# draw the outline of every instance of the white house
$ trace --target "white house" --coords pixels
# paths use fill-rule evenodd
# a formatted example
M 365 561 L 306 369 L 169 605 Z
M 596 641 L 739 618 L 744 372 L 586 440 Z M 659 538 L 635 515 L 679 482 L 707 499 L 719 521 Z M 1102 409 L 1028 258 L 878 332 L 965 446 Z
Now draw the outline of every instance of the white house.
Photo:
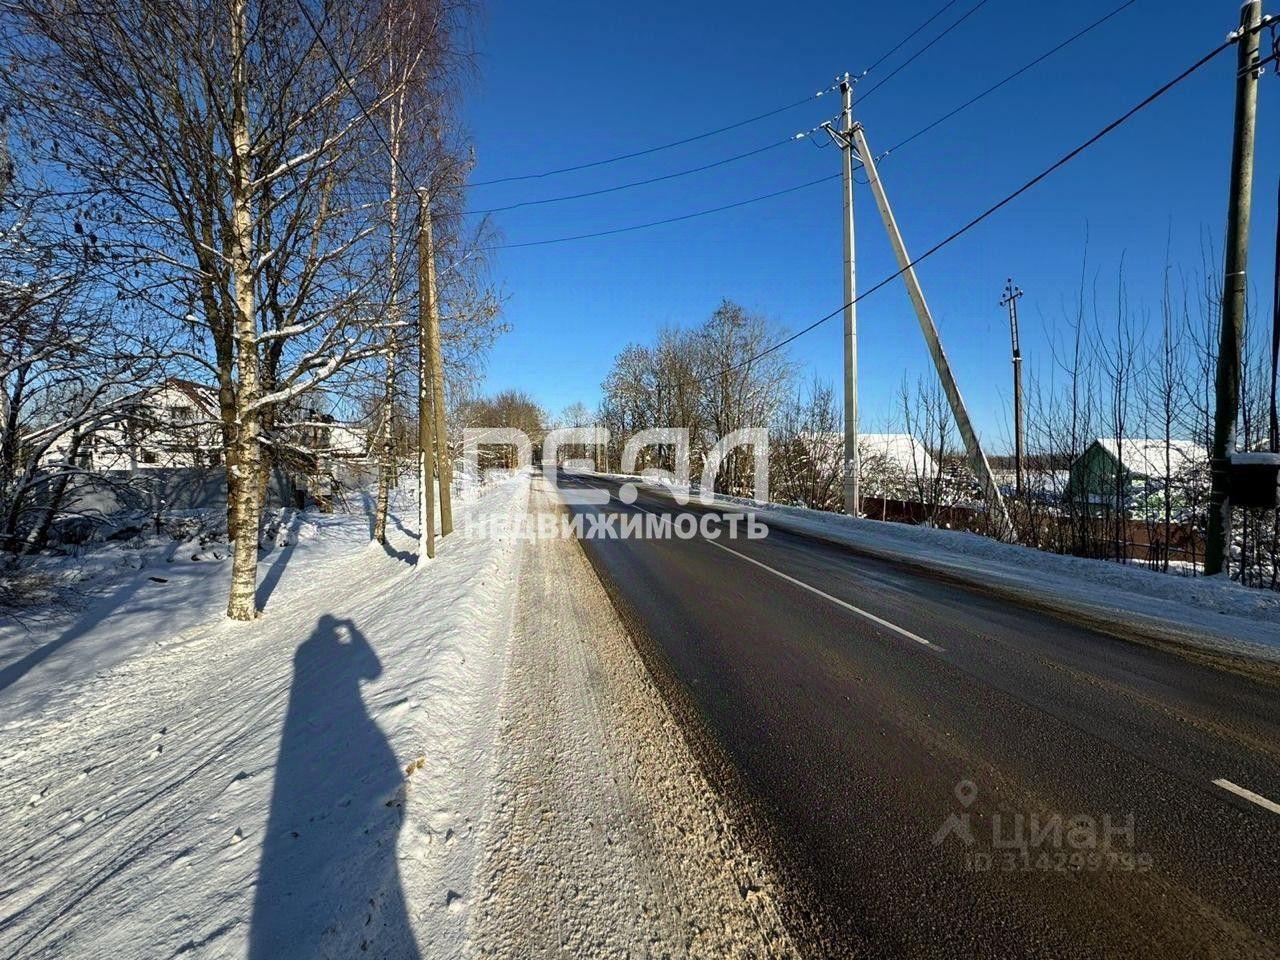
M 115 418 L 101 425 L 81 443 L 77 466 L 96 472 L 216 466 L 221 462 L 222 451 L 219 414 L 216 393 L 209 387 L 182 378 L 169 378 L 141 396 Z M 54 443 L 41 459 L 44 465 L 65 462 L 71 438 L 64 436 Z
M 336 423 L 328 430 L 328 454 L 335 458 L 347 460 L 366 458 L 369 454 L 369 434 L 365 427 L 347 423 Z
M 364 426 L 337 420 L 334 416 L 310 406 L 305 406 L 293 412 L 291 419 L 296 425 L 288 431 L 288 439 L 321 459 L 361 460 L 369 456 L 369 432 Z
M 180 378 L 169 378 L 143 394 L 112 420 L 103 424 L 81 443 L 77 466 L 94 472 L 217 467 L 222 463 L 221 419 L 216 391 L 212 387 Z M 367 430 L 358 425 L 339 422 L 332 416 L 305 410 L 308 425 L 292 429 L 299 446 L 315 452 L 320 458 L 351 460 L 367 457 Z M 43 466 L 65 462 L 71 438 L 63 436 L 41 458 Z
M 937 462 L 922 441 L 912 435 L 903 433 L 858 433 L 858 450 L 861 480 L 865 483 L 880 479 L 895 482 L 923 481 L 936 477 L 939 469 Z M 838 472 L 842 470 L 844 443 L 843 433 L 804 433 L 803 439 L 812 457 Z

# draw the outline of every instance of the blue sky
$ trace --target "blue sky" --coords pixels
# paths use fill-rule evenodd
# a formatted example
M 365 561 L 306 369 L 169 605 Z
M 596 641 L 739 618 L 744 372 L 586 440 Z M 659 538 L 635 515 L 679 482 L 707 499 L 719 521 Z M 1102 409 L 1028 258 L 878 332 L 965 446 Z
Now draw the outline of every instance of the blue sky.
M 826 87 L 840 71 L 860 72 L 943 4 L 763 2 L 615 4 L 489 0 L 478 33 L 479 76 L 467 93 L 466 115 L 479 156 L 474 181 L 537 172 L 669 142 L 770 110 Z M 1076 291 L 1087 235 L 1090 265 L 1110 281 L 1124 256 L 1132 299 L 1155 306 L 1167 249 L 1174 265 L 1195 271 L 1205 233 L 1220 245 L 1225 209 L 1235 54 L 1230 50 L 1064 169 L 920 267 L 919 272 L 972 414 L 992 450 L 1008 446 L 1009 364 L 1006 314 L 997 304 L 1007 275 L 1023 287 L 1023 351 L 1029 368 L 1048 365 L 1048 342 Z M 522 388 L 553 412 L 576 400 L 594 405 L 614 355 L 630 342 L 648 342 L 664 324 L 698 322 L 727 296 L 795 331 L 842 304 L 839 180 L 731 211 L 612 237 L 494 251 L 493 276 L 507 297 L 505 315 L 511 328 L 489 359 L 486 389 Z M 883 161 L 880 170 L 910 250 L 919 253 L 1016 187 L 1218 44 L 1240 16 L 1234 2 L 1139 0 L 1115 18 L 1008 85 Z M 880 152 L 1119 5 L 1120 0 L 1052 4 L 989 0 L 976 13 L 854 109 Z M 838 152 L 799 141 L 701 174 L 591 198 L 494 214 L 502 242 L 517 243 L 641 223 L 768 193 L 838 172 Z M 559 176 L 472 188 L 470 206 L 483 208 L 584 191 L 693 167 L 771 143 L 835 115 L 839 101 L 832 95 L 731 132 L 653 155 Z M 904 288 L 898 281 L 858 304 L 863 421 L 874 425 L 892 410 L 899 382 L 932 369 Z M 1279 80 L 1270 74 L 1262 82 L 1251 275 L 1269 310 L 1280 152 Z M 896 269 L 869 191 L 856 195 L 859 284 L 865 288 Z M 808 371 L 838 384 L 841 334 L 838 318 L 793 343 L 790 354 Z M 977 2 L 959 0 L 927 30 L 866 77 L 864 90 Z

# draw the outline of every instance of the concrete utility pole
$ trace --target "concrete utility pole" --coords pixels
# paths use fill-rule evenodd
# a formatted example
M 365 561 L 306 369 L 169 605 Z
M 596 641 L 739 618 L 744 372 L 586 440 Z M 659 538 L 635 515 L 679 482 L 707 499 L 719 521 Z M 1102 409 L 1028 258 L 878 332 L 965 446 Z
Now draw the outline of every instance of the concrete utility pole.
M 434 250 L 428 196 L 425 190 L 419 192 L 418 267 L 419 297 L 418 337 L 419 355 L 418 369 L 419 523 L 419 559 L 435 557 L 435 531 L 434 496 L 435 476 L 433 450 L 435 419 L 432 372 L 431 317 L 436 308 L 435 301 Z
M 1227 221 L 1220 338 L 1216 374 L 1216 401 L 1211 459 L 1211 486 L 1205 552 L 1205 575 L 1212 576 L 1223 572 L 1227 564 L 1232 536 L 1229 488 L 1229 459 L 1236 447 L 1236 425 L 1239 409 L 1241 355 L 1246 313 L 1248 240 L 1253 176 L 1260 38 L 1261 0 L 1247 0 L 1241 10 L 1240 30 L 1237 35 L 1238 55 L 1233 139 Z
M 843 189 L 843 233 L 845 306 L 843 319 L 844 341 L 843 365 L 844 379 L 844 445 L 843 500 L 845 514 L 856 516 L 861 514 L 860 473 L 858 446 L 857 358 L 855 232 L 853 186 L 852 97 L 853 83 L 847 71 L 839 81 L 843 104 L 839 131 L 832 131 L 829 125 L 825 128 L 841 149 Z
M 958 427 L 965 444 L 971 467 L 983 489 L 997 534 L 1003 541 L 1014 542 L 1015 533 L 1004 502 L 986 457 L 982 450 L 940 340 L 939 335 L 892 211 L 862 127 L 859 123 L 853 127 L 853 137 L 901 271 L 921 328 Z
M 1000 305 L 1008 307 L 1011 333 L 1014 395 L 1015 469 L 1017 495 L 1021 497 L 1023 493 L 1024 473 L 1024 433 L 1020 346 L 1018 324 L 1017 302 L 1023 295 L 1023 291 L 1014 285 L 1009 277 Z

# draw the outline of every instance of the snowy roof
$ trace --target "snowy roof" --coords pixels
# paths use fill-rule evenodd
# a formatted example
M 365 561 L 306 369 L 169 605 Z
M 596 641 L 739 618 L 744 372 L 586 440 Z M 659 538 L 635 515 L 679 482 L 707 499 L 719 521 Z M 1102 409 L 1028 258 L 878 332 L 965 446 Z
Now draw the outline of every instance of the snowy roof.
M 177 390 L 186 396 L 195 404 L 199 406 L 209 413 L 214 413 L 217 409 L 217 397 L 213 388 L 204 384 L 181 378 L 171 377 L 166 379 L 159 389 L 167 388 Z
M 886 433 L 882 434 L 860 433 L 858 442 L 860 459 L 881 458 L 896 465 L 905 472 L 917 475 L 928 476 L 937 471 L 937 464 L 923 443 L 912 435 L 901 433 L 894 434 Z
M 922 442 L 911 434 L 869 433 L 858 433 L 859 460 L 865 465 L 875 459 L 895 465 L 908 475 L 929 476 L 938 470 L 936 462 Z M 838 463 L 843 453 L 843 433 L 814 433 L 810 432 L 802 435 L 810 449 L 818 451 L 825 449 L 832 451 L 832 455 Z
M 1133 474 L 1150 477 L 1163 476 L 1166 470 L 1166 441 L 1162 439 L 1136 438 L 1126 438 L 1119 440 L 1115 438 L 1097 438 L 1095 442 Z M 1169 467 L 1175 472 L 1197 463 L 1207 461 L 1208 455 L 1204 448 L 1190 441 L 1170 440 L 1168 444 Z
M 368 433 L 366 429 L 359 425 L 344 423 L 335 423 L 329 430 L 329 450 L 333 455 L 348 456 L 365 456 L 368 451 Z
M 175 400 L 183 397 L 193 406 L 199 408 L 208 414 L 214 414 L 218 412 L 217 393 L 213 387 L 179 377 L 169 377 L 158 383 L 143 390 L 141 396 L 150 400 Z

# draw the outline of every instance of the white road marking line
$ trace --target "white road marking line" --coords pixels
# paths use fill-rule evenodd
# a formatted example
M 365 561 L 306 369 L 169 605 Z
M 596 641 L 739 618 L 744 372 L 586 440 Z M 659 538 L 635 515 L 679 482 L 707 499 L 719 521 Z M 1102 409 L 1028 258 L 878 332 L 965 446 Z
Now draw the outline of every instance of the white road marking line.
M 1254 803 L 1271 812 L 1280 814 L 1280 805 L 1256 793 L 1225 779 L 1214 779 L 1213 784 Z
M 944 648 L 924 638 L 856 606 L 823 591 L 749 556 L 710 539 L 703 538 L 705 542 L 757 566 L 792 584 L 808 591 L 906 638 L 937 651 L 944 652 Z M 637 503 L 632 505 L 643 512 L 657 516 Z

